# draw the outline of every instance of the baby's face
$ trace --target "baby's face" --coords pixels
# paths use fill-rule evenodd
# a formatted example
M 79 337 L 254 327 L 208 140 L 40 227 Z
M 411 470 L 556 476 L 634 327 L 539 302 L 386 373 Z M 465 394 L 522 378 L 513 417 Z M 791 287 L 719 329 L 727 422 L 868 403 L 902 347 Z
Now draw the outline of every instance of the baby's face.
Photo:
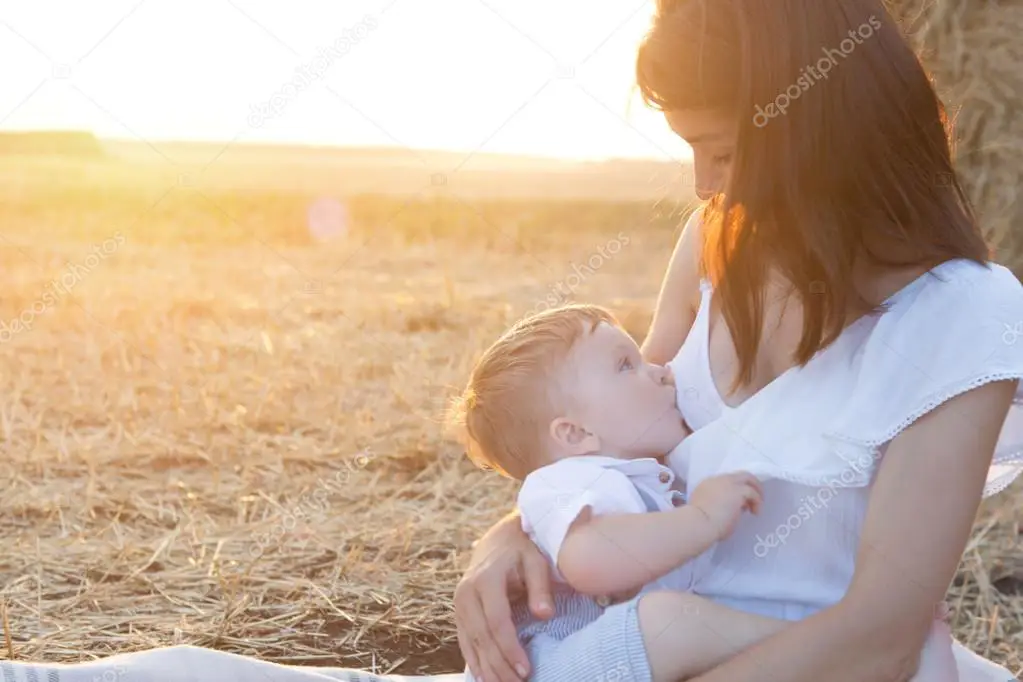
M 678 445 L 688 432 L 677 407 L 674 380 L 669 369 L 645 362 L 634 340 L 621 329 L 602 322 L 595 330 L 578 341 L 569 354 L 564 381 L 571 404 L 571 417 L 600 439 L 601 454 L 623 458 L 656 457 L 664 455 Z

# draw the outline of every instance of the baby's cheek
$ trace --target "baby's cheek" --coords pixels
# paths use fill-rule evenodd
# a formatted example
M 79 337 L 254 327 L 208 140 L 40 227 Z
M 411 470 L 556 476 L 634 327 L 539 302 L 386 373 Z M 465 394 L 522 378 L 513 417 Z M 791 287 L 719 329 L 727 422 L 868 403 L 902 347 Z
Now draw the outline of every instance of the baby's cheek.
M 627 442 L 634 437 L 638 427 L 637 422 L 632 416 L 632 412 L 622 405 L 622 409 L 603 411 L 595 424 L 604 437 L 610 439 L 616 443 Z
M 652 416 L 650 412 L 641 413 L 636 409 L 624 411 L 613 417 L 614 428 L 622 437 L 624 442 L 629 442 L 637 444 L 647 442 L 650 438 L 651 432 L 657 425 L 656 418 Z

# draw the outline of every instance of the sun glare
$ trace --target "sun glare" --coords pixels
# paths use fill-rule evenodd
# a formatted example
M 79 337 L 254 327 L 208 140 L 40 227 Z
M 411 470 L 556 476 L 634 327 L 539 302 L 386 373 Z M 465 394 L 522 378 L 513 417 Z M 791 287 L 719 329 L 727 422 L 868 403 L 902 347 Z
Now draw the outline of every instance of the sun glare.
M 670 134 L 661 117 L 643 107 L 633 89 L 634 50 L 647 24 L 652 2 L 595 3 L 578 0 L 442 0 L 430 3 L 408 0 L 347 1 L 193 0 L 106 0 L 94 3 L 42 0 L 6 5 L 0 19 L 0 54 L 10 68 L 0 96 L 0 127 L 7 129 L 79 129 L 105 137 L 143 140 L 159 148 L 160 140 L 180 139 L 437 149 L 578 158 L 637 157 L 664 160 L 688 158 L 688 148 Z

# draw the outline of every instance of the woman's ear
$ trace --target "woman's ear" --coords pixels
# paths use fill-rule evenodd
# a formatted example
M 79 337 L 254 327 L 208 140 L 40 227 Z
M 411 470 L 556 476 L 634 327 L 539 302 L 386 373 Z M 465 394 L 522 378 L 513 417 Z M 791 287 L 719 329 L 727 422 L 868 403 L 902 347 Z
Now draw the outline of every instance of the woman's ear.
M 551 421 L 549 431 L 551 437 L 554 442 L 556 454 L 559 458 L 565 456 L 574 456 L 597 453 L 600 449 L 600 438 L 592 433 L 583 426 L 564 417 L 559 417 Z

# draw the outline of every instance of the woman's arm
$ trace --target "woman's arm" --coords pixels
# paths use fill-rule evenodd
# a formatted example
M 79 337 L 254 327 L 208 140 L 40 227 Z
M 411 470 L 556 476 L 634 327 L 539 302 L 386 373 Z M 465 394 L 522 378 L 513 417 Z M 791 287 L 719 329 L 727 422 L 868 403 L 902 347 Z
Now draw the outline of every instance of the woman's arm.
M 687 222 L 673 252 L 658 298 L 650 330 L 641 347 L 642 355 L 648 362 L 663 365 L 672 360 L 684 341 L 694 321 L 699 299 L 699 263 L 701 247 L 700 218 L 703 210 L 696 210 Z
M 969 391 L 929 412 L 892 441 L 881 464 L 872 491 L 851 586 L 840 603 L 789 627 L 695 680 L 699 682 L 761 682 L 767 669 L 773 678 L 790 682 L 859 682 L 863 680 L 899 682 L 912 678 L 937 605 L 942 601 L 966 546 L 998 437 L 1018 382 L 1001 380 Z

